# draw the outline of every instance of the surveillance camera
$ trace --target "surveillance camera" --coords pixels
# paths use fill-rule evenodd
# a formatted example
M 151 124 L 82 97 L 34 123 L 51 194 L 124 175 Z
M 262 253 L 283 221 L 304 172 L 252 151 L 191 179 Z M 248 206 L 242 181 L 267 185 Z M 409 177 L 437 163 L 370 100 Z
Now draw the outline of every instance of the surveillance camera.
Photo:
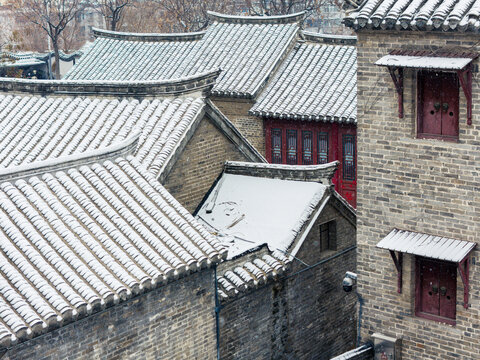
M 342 282 L 342 285 L 345 292 L 349 292 L 352 291 L 354 285 L 357 279 L 357 274 L 356 274 L 352 272 L 346 272 L 345 276 Z

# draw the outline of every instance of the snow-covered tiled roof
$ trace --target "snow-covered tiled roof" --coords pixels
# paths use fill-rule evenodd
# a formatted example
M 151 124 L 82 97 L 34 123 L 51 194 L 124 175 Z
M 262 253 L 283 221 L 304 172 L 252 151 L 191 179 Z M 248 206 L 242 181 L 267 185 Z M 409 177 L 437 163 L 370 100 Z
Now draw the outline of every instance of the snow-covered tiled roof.
M 224 271 L 223 275 L 218 277 L 218 292 L 221 300 L 232 298 L 251 289 L 261 286 L 271 279 L 275 279 L 286 271 L 292 261 L 277 251 L 270 253 L 257 256 L 250 260 L 238 266 L 232 266 L 232 268 Z M 227 266 L 228 262 L 221 265 Z
M 198 210 L 196 217 L 229 248 L 227 259 L 232 259 L 253 251 L 266 244 L 270 251 L 286 252 L 303 232 L 307 223 L 311 220 L 313 215 L 328 197 L 329 186 L 316 181 L 304 178 L 305 173 L 301 166 L 289 166 L 286 172 L 290 174 L 298 172 L 299 180 L 285 179 L 279 177 L 278 164 L 269 170 L 270 164 L 258 164 L 260 169 L 245 167 L 243 162 L 237 164 L 237 170 L 230 174 L 229 169 L 235 167 L 235 163 L 231 162 Z M 335 170 L 339 163 L 330 163 L 330 167 Z M 244 173 L 238 173 L 241 169 Z
M 356 74 L 357 69 L 356 50 L 354 46 L 342 46 L 313 43 L 299 43 L 284 62 L 279 70 L 259 97 L 256 103 L 249 112 L 255 115 L 273 118 L 301 120 L 352 123 L 357 123 L 357 97 Z
M 8 346 L 85 316 L 176 278 L 188 270 L 194 271 L 219 261 L 226 255 L 226 250 L 165 190 L 151 173 L 132 155 L 60 171 L 40 173 L 27 179 L 12 181 L 0 181 L 0 346 Z
M 213 89 L 213 94 L 223 96 L 254 97 L 263 85 L 286 52 L 293 44 L 300 28 L 299 23 L 304 13 L 281 17 L 247 17 L 225 16 L 212 13 L 213 23 L 206 31 L 204 35 L 197 35 L 192 39 L 186 34 L 175 34 L 171 39 L 157 34 L 145 39 L 148 34 L 140 34 L 136 39 L 134 34 L 108 33 L 99 33 L 95 43 L 66 76 L 65 79 L 145 80 L 175 78 L 191 75 L 220 68 L 222 71 Z
M 395 1 L 389 0 L 366 0 L 356 9 L 351 11 L 344 19 L 345 24 L 355 29 L 360 29 L 364 28 L 375 29 L 416 30 L 426 30 L 472 32 L 478 32 L 480 29 L 480 4 L 478 1 L 466 0 L 434 1 L 400 0 Z
M 39 96 L 18 96 L 0 93 L 0 168 L 22 165 L 103 148 L 126 139 L 138 129 L 141 133 L 135 153 L 136 158 L 155 175 L 159 175 L 166 163 L 195 121 L 201 116 L 205 103 L 203 98 L 167 98 L 140 101 L 136 100 L 104 98 Z

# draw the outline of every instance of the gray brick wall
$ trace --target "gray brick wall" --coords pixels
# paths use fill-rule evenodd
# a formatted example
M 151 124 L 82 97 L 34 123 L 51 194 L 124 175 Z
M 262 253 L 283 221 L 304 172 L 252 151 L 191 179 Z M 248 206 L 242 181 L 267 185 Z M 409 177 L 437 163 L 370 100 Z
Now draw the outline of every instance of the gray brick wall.
M 480 88 L 477 71 L 473 75 L 473 125 L 467 126 L 465 95 L 460 88 L 459 143 L 432 140 L 416 139 L 416 73 L 412 70 L 405 70 L 404 119 L 398 119 L 396 91 L 386 69 L 372 65 L 376 60 L 393 49 L 402 48 L 429 49 L 462 47 L 471 51 L 480 51 L 477 35 L 430 32 L 359 31 L 358 36 L 358 109 L 359 116 L 358 133 L 358 230 L 357 234 L 358 252 L 359 291 L 365 299 L 364 325 L 361 333 L 366 340 L 374 332 L 381 332 L 391 336 L 403 337 L 402 359 L 480 359 L 480 275 L 478 264 L 479 250 L 473 251 L 470 272 L 470 309 L 463 309 L 463 283 L 457 275 L 457 305 L 456 327 L 416 317 L 414 313 L 415 295 L 414 256 L 404 256 L 403 294 L 397 294 L 396 270 L 388 251 L 374 247 L 393 227 L 472 241 L 479 241 L 480 225 L 479 169 L 480 121 L 479 110 Z
M 345 294 L 341 284 L 345 271 L 355 269 L 355 249 L 330 261 L 286 279 L 271 283 L 265 287 L 245 293 L 243 297 L 227 302 L 221 312 L 221 351 L 222 359 L 329 359 L 355 347 L 356 335 L 355 294 Z M 337 212 L 333 206 L 327 205 L 297 256 L 310 266 L 355 244 L 355 227 Z M 338 251 L 319 252 L 318 229 L 320 224 L 333 219 L 337 219 Z M 284 275 L 288 276 L 304 269 L 305 265 L 295 261 L 291 270 Z
M 213 270 L 207 269 L 178 280 L 128 301 L 107 309 L 101 313 L 95 314 L 11 348 L 2 359 L 34 359 L 41 360 L 68 359 L 216 359 L 216 333 L 215 328 Z

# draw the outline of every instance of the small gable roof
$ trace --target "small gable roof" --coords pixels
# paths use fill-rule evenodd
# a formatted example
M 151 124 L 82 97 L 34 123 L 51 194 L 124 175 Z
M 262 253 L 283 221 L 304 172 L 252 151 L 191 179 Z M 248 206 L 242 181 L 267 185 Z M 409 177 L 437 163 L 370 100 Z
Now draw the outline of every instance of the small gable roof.
M 357 67 L 356 50 L 355 46 L 337 45 L 332 45 L 323 42 L 323 36 L 319 35 L 307 34 L 310 41 L 298 43 L 259 97 L 256 103 L 249 112 L 254 115 L 272 118 L 331 122 L 356 123 L 357 119 L 357 94 L 356 77 Z M 337 37 L 333 40 L 327 35 L 326 40 L 335 41 L 355 42 L 354 37 Z
M 329 182 L 338 165 L 336 162 L 324 165 L 309 166 L 306 170 L 304 166 L 276 165 L 259 163 L 227 162 L 223 174 L 200 206 L 195 216 L 213 233 L 220 237 L 225 245 L 229 248 L 227 259 L 232 259 L 259 248 L 262 244 L 267 244 L 270 251 L 286 252 L 304 229 L 304 225 L 311 220 L 312 215 L 319 207 L 329 190 Z
M 213 95 L 251 98 L 255 97 L 283 56 L 293 43 L 300 28 L 299 23 L 303 18 L 304 13 L 283 16 L 265 17 L 254 17 L 232 16 L 210 13 L 213 22 L 204 33 L 164 35 L 132 34 L 97 31 L 95 43 L 65 77 L 65 79 L 146 80 L 154 80 L 176 78 L 192 75 L 220 68 L 222 71 L 212 91 Z
M 479 13 L 480 15 L 480 3 L 473 1 L 460 0 L 446 1 L 447 0 L 436 1 L 396 0 L 398 1 L 384 0 L 366 0 L 361 3 L 357 9 L 353 10 L 345 17 L 344 22 L 346 25 L 355 29 L 378 29 L 440 31 L 478 32 L 480 28 Z

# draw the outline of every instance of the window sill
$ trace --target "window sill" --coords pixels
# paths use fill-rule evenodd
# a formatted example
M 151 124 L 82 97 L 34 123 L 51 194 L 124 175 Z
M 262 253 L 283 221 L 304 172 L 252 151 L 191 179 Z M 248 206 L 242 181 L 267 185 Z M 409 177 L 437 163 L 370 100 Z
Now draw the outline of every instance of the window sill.
M 431 314 L 422 312 L 415 312 L 415 316 L 425 319 L 448 324 L 454 326 L 456 325 L 456 320 L 454 319 L 444 317 Z
M 417 136 L 418 139 L 432 139 L 451 142 L 457 143 L 459 142 L 459 138 L 458 137 L 450 136 L 445 136 L 433 134 L 426 134 L 421 133 L 417 134 Z

